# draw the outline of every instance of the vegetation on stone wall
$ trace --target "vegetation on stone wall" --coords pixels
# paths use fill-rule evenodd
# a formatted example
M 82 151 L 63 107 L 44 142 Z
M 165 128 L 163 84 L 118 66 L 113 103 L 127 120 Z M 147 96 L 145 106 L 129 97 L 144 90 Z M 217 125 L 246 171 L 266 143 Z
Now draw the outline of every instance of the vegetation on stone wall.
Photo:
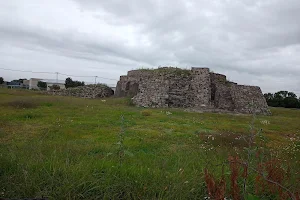
M 165 74 L 169 74 L 182 75 L 187 76 L 191 74 L 191 70 L 187 69 L 184 69 L 176 67 L 160 67 L 155 69 L 153 68 L 141 68 L 137 70 L 143 71 L 147 71 L 155 73 Z
M 68 77 L 67 79 L 66 77 L 65 83 L 65 87 L 68 88 L 82 86 L 86 85 L 85 84 L 84 82 L 77 81 L 73 81 L 72 78 Z
M 280 91 L 273 94 L 274 93 L 268 93 L 264 94 L 264 96 L 269 106 L 276 107 L 295 108 L 300 108 L 300 99 L 298 99 L 296 94 L 292 92 L 286 91 Z
M 55 91 L 60 90 L 60 86 L 58 85 L 54 85 L 50 86 L 47 87 L 49 87 L 51 91 Z

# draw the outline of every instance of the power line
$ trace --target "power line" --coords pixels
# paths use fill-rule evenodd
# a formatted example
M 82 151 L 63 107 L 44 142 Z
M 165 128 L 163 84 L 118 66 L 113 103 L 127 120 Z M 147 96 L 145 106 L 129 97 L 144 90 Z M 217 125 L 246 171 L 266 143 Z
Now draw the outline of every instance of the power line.
M 81 78 L 86 77 L 91 77 L 95 78 L 95 76 L 81 76 L 73 75 L 69 75 L 60 73 L 58 74 L 72 77 L 83 77 Z M 110 80 L 118 80 L 116 79 L 107 78 L 103 77 L 97 76 L 97 78 L 100 78 Z
M 23 70 L 16 70 L 12 69 L 0 68 L 0 69 L 8 71 L 15 71 L 20 72 L 33 73 L 48 74 L 54 74 L 56 73 L 50 72 L 38 72 Z
M 95 76 L 84 76 L 70 75 L 57 72 L 37 72 L 25 70 L 17 70 L 4 68 L 0 68 L 0 69 L 10 71 L 24 72 L 29 73 L 33 73 L 48 74 L 53 74 L 58 75 L 58 74 L 70 77 L 86 78 L 91 78 L 91 77 L 95 78 Z M 117 79 L 106 78 L 104 77 L 97 76 L 97 78 L 100 78 L 108 80 L 113 80 L 117 81 Z
M 75 75 L 71 75 L 60 73 L 58 74 L 71 77 L 77 77 L 81 78 L 90 77 L 96 77 L 94 76 L 81 76 Z

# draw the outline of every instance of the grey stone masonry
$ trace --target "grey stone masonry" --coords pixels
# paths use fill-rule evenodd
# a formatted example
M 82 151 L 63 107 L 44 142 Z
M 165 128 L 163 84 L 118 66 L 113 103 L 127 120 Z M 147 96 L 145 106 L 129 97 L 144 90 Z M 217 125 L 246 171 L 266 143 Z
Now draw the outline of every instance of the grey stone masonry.
M 193 68 L 190 70 L 168 67 L 162 67 L 164 68 L 134 70 L 128 72 L 127 76 L 121 76 L 116 89 L 115 96 L 120 97 L 130 97 L 137 106 L 148 107 L 174 107 L 191 108 L 195 110 L 204 111 L 223 110 L 227 112 L 242 113 L 249 114 L 253 112 L 260 114 L 269 115 L 270 113 L 268 106 L 260 88 L 255 86 L 249 86 L 241 85 L 228 81 L 227 80 L 225 75 L 210 72 L 209 68 Z
M 96 84 L 92 85 L 88 85 L 71 88 L 58 90 L 56 91 L 48 91 L 45 93 L 61 96 L 70 96 L 82 98 L 100 98 L 109 97 L 113 95 L 114 95 L 114 91 L 109 87 L 105 85 L 101 84 Z

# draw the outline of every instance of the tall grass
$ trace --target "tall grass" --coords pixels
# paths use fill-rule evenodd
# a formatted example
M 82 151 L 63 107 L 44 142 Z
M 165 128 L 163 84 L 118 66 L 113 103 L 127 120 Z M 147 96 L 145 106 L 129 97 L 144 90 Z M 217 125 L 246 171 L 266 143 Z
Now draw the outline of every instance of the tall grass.
M 209 196 L 209 190 L 206 184 L 206 175 L 210 174 L 215 182 L 215 193 L 223 194 L 227 197 L 231 195 L 231 170 L 228 158 L 230 154 L 240 162 L 247 158 L 249 145 L 244 139 L 245 135 L 249 134 L 248 126 L 251 116 L 239 116 L 223 114 L 201 113 L 189 113 L 176 109 L 149 109 L 150 115 L 145 116 L 141 113 L 144 109 L 128 106 L 125 99 L 106 99 L 106 102 L 66 97 L 41 96 L 34 93 L 11 93 L 0 91 L 0 198 L 37 198 L 46 197 L 50 199 L 203 199 Z M 265 145 L 269 152 L 281 159 L 280 163 L 284 163 L 283 169 L 292 176 L 280 184 L 289 186 L 294 194 L 299 186 L 298 162 L 300 157 L 298 149 L 299 135 L 297 131 L 300 130 L 298 121 L 300 111 L 275 109 L 274 116 L 258 116 L 254 123 L 255 127 L 262 127 L 266 139 Z M 249 169 L 246 193 L 260 196 L 266 199 L 275 197 L 265 192 L 256 194 L 256 174 Z M 5 103 L 17 101 L 20 97 L 26 97 L 37 103 L 37 107 L 22 109 L 17 109 Z M 244 168 L 242 164 L 237 164 L 238 172 L 237 182 L 239 189 L 238 193 L 243 196 L 244 178 L 243 174 Z M 271 160 L 265 158 L 262 166 L 266 174 L 267 162 Z M 257 171 L 258 161 L 251 164 Z M 253 150 L 260 140 L 254 140 Z M 253 153 L 253 160 L 260 160 L 262 153 L 257 159 Z M 269 123 L 260 123 L 266 119 Z
M 207 168 L 205 170 L 205 180 L 209 197 L 213 199 L 223 199 L 227 197 L 234 199 L 232 200 L 247 199 L 291 199 L 296 200 L 300 199 L 300 185 L 295 183 L 294 181 L 289 178 L 294 175 L 291 171 L 291 166 L 281 157 L 275 154 L 267 147 L 265 138 L 262 134 L 262 129 L 256 129 L 255 125 L 256 116 L 254 112 L 252 120 L 249 126 L 250 128 L 250 134 L 242 137 L 247 142 L 247 146 L 244 147 L 244 151 L 236 152 L 233 156 L 229 154 L 228 163 L 222 162 L 222 177 L 220 181 L 217 181 L 215 177 L 211 174 Z M 224 164 L 228 164 L 229 168 L 226 174 L 230 174 L 230 182 L 226 184 L 224 170 Z M 226 185 L 230 185 L 230 190 L 226 190 Z

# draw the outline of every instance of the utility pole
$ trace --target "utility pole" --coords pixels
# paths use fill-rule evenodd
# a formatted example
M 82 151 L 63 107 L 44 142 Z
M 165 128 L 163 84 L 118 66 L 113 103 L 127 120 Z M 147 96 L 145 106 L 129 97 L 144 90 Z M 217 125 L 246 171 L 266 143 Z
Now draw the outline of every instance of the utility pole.
M 95 85 L 97 82 L 97 77 L 99 76 L 95 76 Z

